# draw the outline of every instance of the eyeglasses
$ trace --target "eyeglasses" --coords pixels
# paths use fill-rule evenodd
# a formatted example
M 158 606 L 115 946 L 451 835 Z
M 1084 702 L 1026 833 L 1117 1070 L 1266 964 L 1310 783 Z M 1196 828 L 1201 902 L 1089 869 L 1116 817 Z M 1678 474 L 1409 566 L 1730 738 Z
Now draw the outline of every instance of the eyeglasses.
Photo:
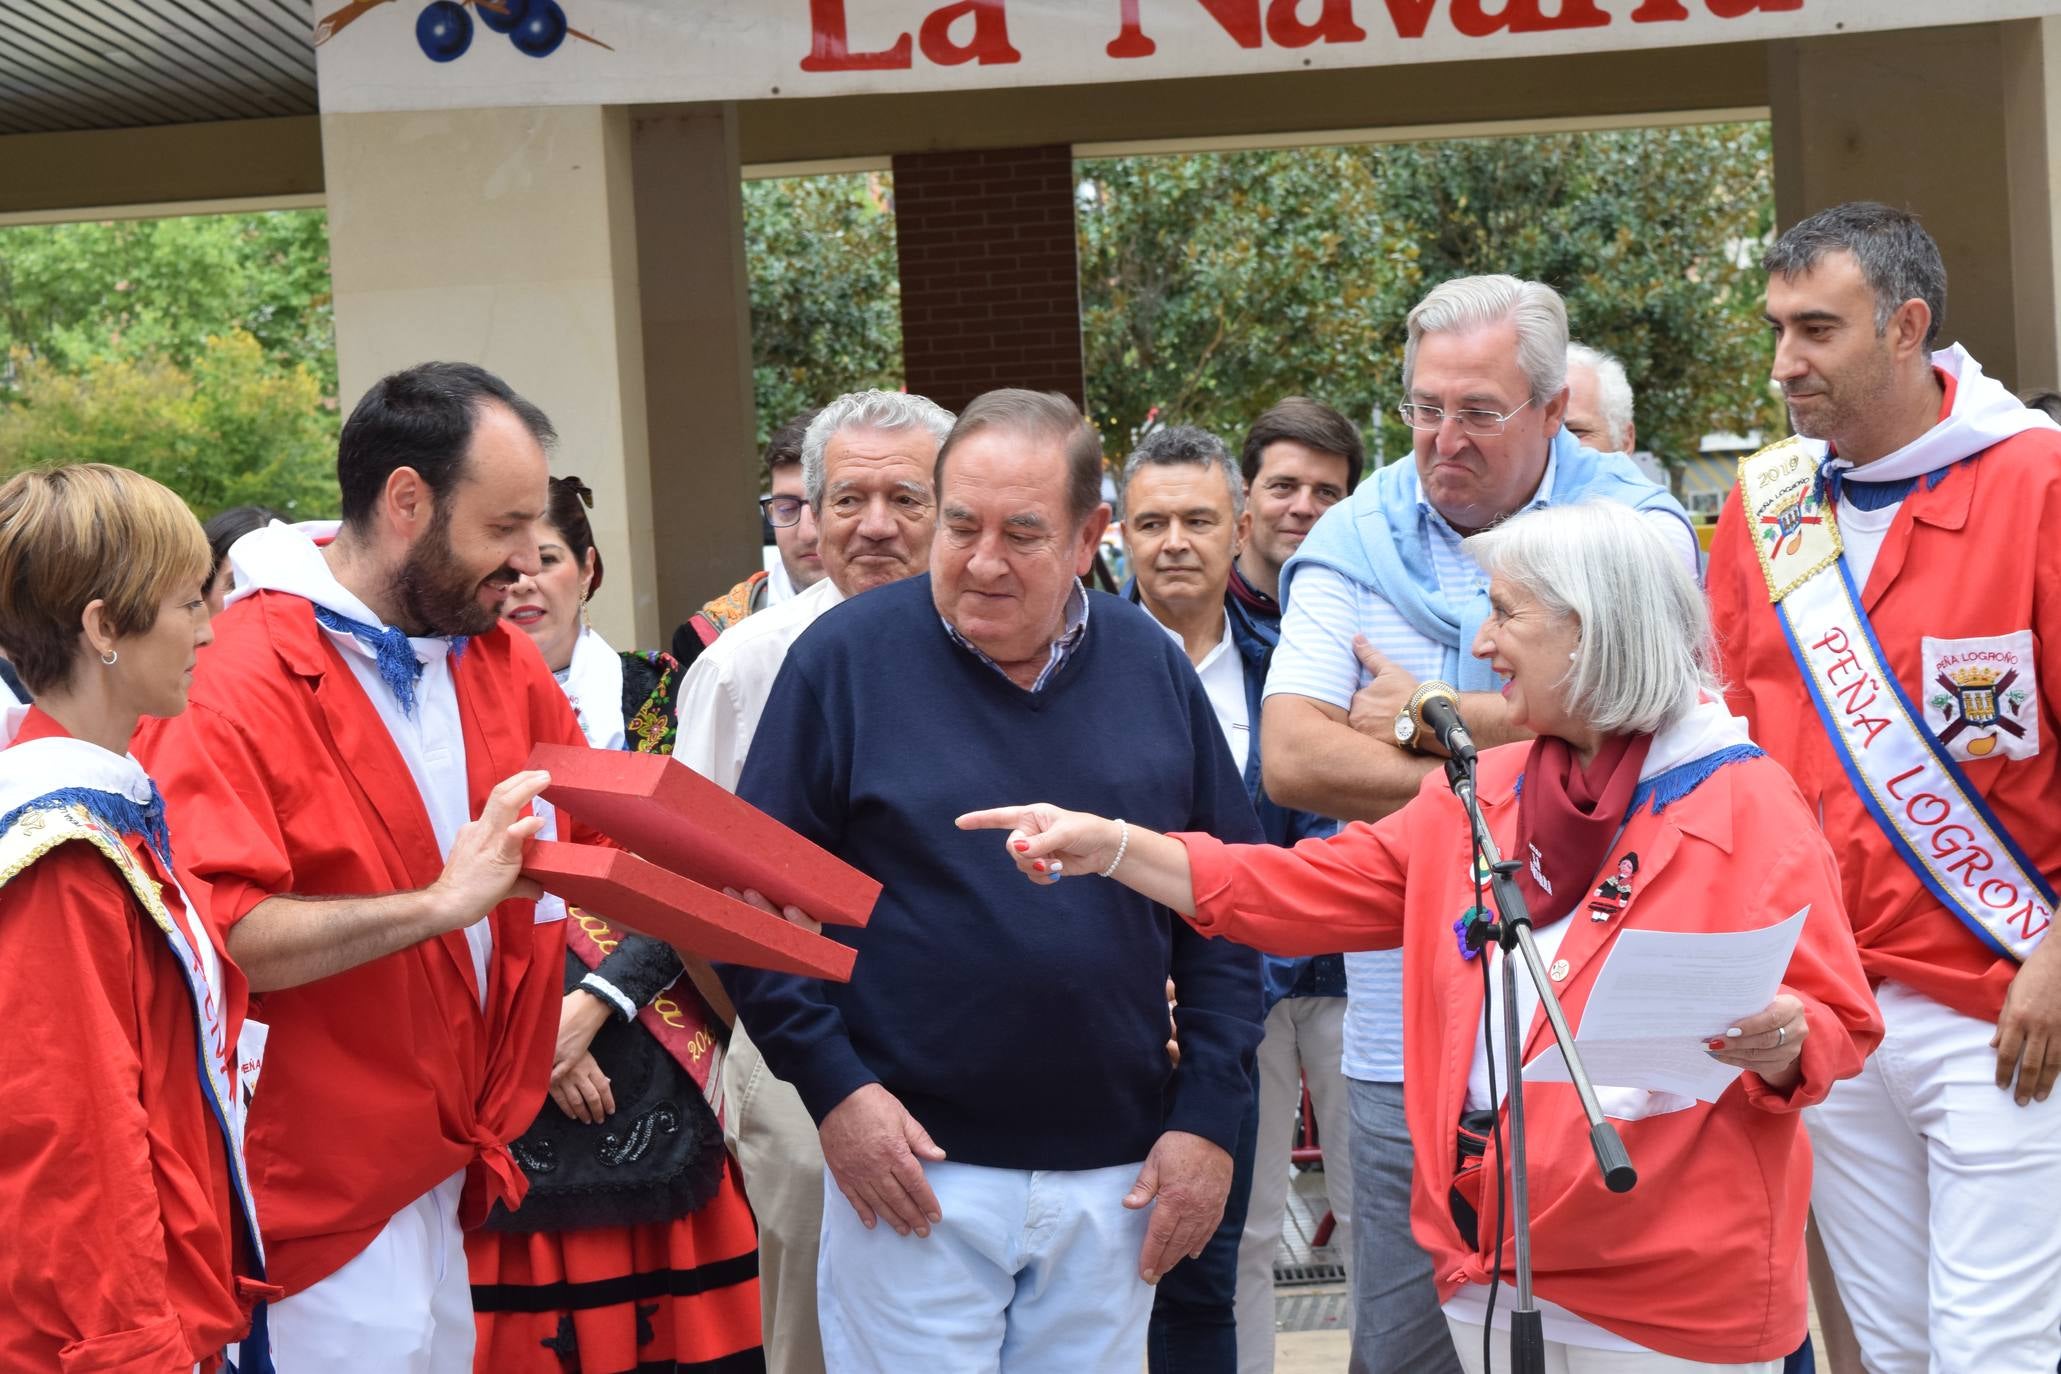
M 1506 414 L 1484 409 L 1461 409 L 1449 411 L 1437 406 L 1406 402 L 1398 406 L 1398 414 L 1412 429 L 1429 432 L 1439 430 L 1448 418 L 1457 423 L 1465 434 L 1475 437 L 1493 437 L 1503 433 L 1508 420 L 1530 405 L 1532 400 L 1528 399 Z
M 759 506 L 767 522 L 778 529 L 796 525 L 805 506 L 804 498 L 788 495 L 772 495 L 759 498 Z

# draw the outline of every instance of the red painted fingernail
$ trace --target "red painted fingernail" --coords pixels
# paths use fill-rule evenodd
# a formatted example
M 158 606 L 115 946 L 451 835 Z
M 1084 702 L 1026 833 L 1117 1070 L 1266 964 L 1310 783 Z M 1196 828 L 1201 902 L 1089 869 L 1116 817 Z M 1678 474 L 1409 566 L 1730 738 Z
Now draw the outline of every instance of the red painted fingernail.
M 1721 1038 L 1715 1038 L 1706 1042 L 1706 1048 L 1712 1051 L 1723 1051 L 1727 1046 L 1727 1042 Z
M 1027 852 L 1028 848 L 1028 841 L 1018 841 L 1014 847 L 1019 852 Z
M 1036 871 L 1042 872 L 1046 870 L 1047 864 L 1042 860 L 1035 860 L 1033 866 Z

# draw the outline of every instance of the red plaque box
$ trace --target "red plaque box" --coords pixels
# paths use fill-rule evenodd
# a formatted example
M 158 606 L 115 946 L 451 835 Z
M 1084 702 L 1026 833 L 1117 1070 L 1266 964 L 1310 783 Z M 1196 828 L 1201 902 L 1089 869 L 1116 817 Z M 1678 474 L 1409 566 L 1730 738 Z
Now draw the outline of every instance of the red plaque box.
M 623 851 L 576 843 L 540 842 L 526 856 L 524 873 L 571 904 L 710 960 L 844 982 L 850 978 L 856 951 Z
M 826 924 L 864 926 L 881 891 L 879 883 L 667 756 L 559 745 L 537 745 L 526 766 L 551 772 L 552 782 L 542 795 L 562 812 L 619 842 L 631 853 L 562 842 L 532 844 L 524 873 L 566 901 L 710 959 L 840 981 L 849 980 L 854 951 L 723 894 L 723 888 L 756 890 L 777 906 L 796 906 Z

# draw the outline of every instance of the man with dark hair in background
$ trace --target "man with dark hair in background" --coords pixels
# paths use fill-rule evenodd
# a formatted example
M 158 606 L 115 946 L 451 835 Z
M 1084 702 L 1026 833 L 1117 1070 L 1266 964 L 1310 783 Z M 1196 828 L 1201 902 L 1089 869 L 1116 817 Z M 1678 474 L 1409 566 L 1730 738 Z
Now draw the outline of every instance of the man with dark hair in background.
M 1239 601 L 1278 630 L 1280 573 L 1321 515 L 1356 489 L 1365 463 L 1364 444 L 1356 427 L 1333 407 L 1304 397 L 1287 397 L 1258 417 L 1243 441 L 1239 464 L 1245 487 L 1245 511 L 1241 518 L 1241 551 L 1234 565 L 1230 586 Z
M 478 1225 L 494 1201 L 518 1204 L 526 1184 L 507 1148 L 544 1101 L 558 1019 L 564 939 L 520 873 L 523 843 L 541 824 L 529 808 L 549 776 L 522 770 L 535 742 L 583 743 L 573 712 L 528 638 L 501 623 L 498 610 L 517 574 L 538 571 L 538 521 L 546 508 L 550 422 L 494 375 L 469 364 L 429 363 L 384 378 L 358 403 L 339 439 L 343 525 L 267 526 L 233 546 L 237 590 L 198 666 L 186 714 L 144 723 L 135 751 L 179 804 L 192 872 L 207 885 L 206 911 L 264 1007 L 266 1074 L 250 1106 L 247 1145 L 274 1281 L 287 1295 L 271 1308 L 271 1336 L 279 1374 L 471 1374 L 475 1333 L 461 1226 Z
M 1260 1089 L 1252 1190 L 1239 1248 L 1238 1341 L 1240 1374 L 1268 1374 L 1274 1367 L 1273 1265 L 1284 1222 L 1294 1125 L 1306 1085 L 1323 1152 L 1325 1193 L 1336 1227 L 1332 1244 L 1351 1276 L 1353 1197 L 1350 1100 L 1343 1068 L 1347 981 L 1342 954 L 1295 959 L 1266 957 L 1267 984 L 1272 1001 L 1258 1058 Z M 1288 397 L 1261 414 L 1244 438 L 1240 460 L 1247 493 L 1240 519 L 1240 550 L 1231 578 L 1233 624 L 1259 654 L 1260 690 L 1253 695 L 1251 787 L 1258 788 L 1258 706 L 1280 632 L 1279 576 L 1321 515 L 1356 490 L 1366 461 L 1357 427 L 1340 412 L 1311 398 Z M 1288 812 L 1269 801 L 1261 805 L 1262 824 L 1270 824 L 1270 811 L 1303 819 L 1285 842 L 1336 828 L 1315 825 L 1310 812 Z
M 726 593 L 711 600 L 674 631 L 672 652 L 683 673 L 723 630 L 756 612 L 786 602 L 822 579 L 826 570 L 819 555 L 816 514 L 803 495 L 802 446 L 809 425 L 819 410 L 800 412 L 772 433 L 764 457 L 770 488 L 759 504 L 765 523 L 770 526 L 779 557 L 771 568 L 757 569 Z

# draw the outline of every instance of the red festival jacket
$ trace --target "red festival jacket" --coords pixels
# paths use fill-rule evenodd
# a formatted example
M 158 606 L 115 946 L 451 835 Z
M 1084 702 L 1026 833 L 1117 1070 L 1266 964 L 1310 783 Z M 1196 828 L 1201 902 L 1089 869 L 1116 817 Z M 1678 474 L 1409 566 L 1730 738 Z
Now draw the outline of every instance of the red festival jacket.
M 1613 851 L 1640 856 L 1632 900 L 1602 922 L 1577 907 L 1555 956 L 1556 990 L 1576 1031 L 1593 984 L 1620 930 L 1721 931 L 1765 928 L 1811 907 L 1783 985 L 1804 1003 L 1808 1025 L 1798 1085 L 1781 1094 L 1745 1073 L 1716 1101 L 1617 1123 L 1640 1180 L 1629 1194 L 1608 1193 L 1597 1172 L 1587 1125 L 1570 1084 L 1542 1082 L 1525 1086 L 1536 1293 L 1644 1347 L 1686 1360 L 1726 1364 L 1785 1358 L 1807 1332 L 1803 1230 L 1810 1194 L 1811 1152 L 1798 1112 L 1858 1070 L 1882 1032 L 1840 903 L 1832 859 L 1788 777 L 1765 756 L 1724 766 L 1658 814 L 1640 804 Z M 1414 1158 L 1412 1231 L 1431 1259 L 1441 1302 L 1469 1283 L 1487 1283 L 1496 1244 L 1493 1178 L 1504 1168 L 1492 1143 L 1479 1167 L 1462 1168 L 1455 1141 L 1484 1012 L 1481 960 L 1463 957 L 1453 923 L 1475 903 L 1470 844 L 1463 812 L 1436 771 L 1412 803 L 1373 825 L 1356 821 L 1331 840 L 1306 840 L 1291 848 L 1225 845 L 1205 835 L 1182 834 L 1192 866 L 1197 928 L 1280 955 L 1402 947 L 1404 1104 Z M 1504 852 L 1515 851 L 1517 782 L 1529 745 L 1484 750 L 1478 765 L 1484 815 Z M 1448 1205 L 1456 1181 L 1480 1214 L 1480 1244 L 1466 1243 Z M 1541 1010 L 1525 1034 L 1526 1063 L 1554 1043 Z M 1514 1241 L 1505 1218 L 1502 1282 L 1514 1284 Z
M 2039 751 L 2030 758 L 1995 756 L 1959 763 L 1964 775 L 2050 883 L 2061 879 L 2061 829 L 2052 822 L 2054 799 L 2061 794 L 2061 751 L 2054 744 L 2061 713 L 2051 693 L 2061 688 L 2061 532 L 2061 435 L 2035 431 L 2014 437 L 1946 470 L 1936 487 L 1921 477 L 1900 506 L 1861 594 L 1887 666 L 1920 712 L 1955 649 L 1994 644 L 2029 630 L 2033 664 L 2030 711 Z M 2017 965 L 1993 951 L 1935 899 L 1880 829 L 1835 754 L 1772 608 L 1735 487 L 1724 505 L 1712 546 L 1707 585 L 1731 710 L 1747 719 L 1753 738 L 1788 769 L 1821 821 L 1837 858 L 1864 965 L 1873 980 L 1893 979 L 1965 1015 L 1996 1022 Z
M 505 1146 L 528 1126 L 545 1098 L 562 991 L 564 935 L 559 923 L 535 924 L 530 900 L 508 900 L 493 910 L 488 1002 L 483 1015 L 465 934 L 455 931 L 318 982 L 253 997 L 252 1014 L 270 1025 L 265 1068 L 250 1110 L 246 1149 L 273 1281 L 293 1295 L 334 1272 L 362 1250 L 396 1212 L 463 1169 L 467 1171 L 460 1223 L 477 1226 L 496 1199 L 516 1205 L 527 1183 Z M 216 642 L 201 654 L 186 714 L 146 723 L 134 746 L 179 819 L 183 861 L 211 890 L 207 916 L 224 933 L 267 897 L 376 895 L 425 888 L 443 869 L 437 839 L 406 764 L 357 678 L 316 623 L 309 601 L 279 592 L 249 595 L 216 620 Z M 527 637 L 498 625 L 453 657 L 471 809 L 477 817 L 492 786 L 522 768 L 534 742 L 584 742 L 565 698 Z
M 84 842 L 67 842 L 0 887 L 0 999 L 10 1030 L 0 1041 L 0 1075 L 11 1100 L 0 1116 L 0 1369 L 178 1374 L 217 1369 L 221 1347 L 246 1333 L 252 1299 L 270 1291 L 252 1283 L 226 1147 L 198 1073 L 198 1033 L 192 995 L 172 948 L 110 861 Z M 206 926 L 183 908 L 177 888 L 149 845 L 134 835 L 123 837 L 189 941 L 209 938 Z M 245 984 L 219 946 L 225 1044 L 233 1048 L 244 1018 Z M 63 735 L 63 728 L 33 710 L 16 741 Z M 192 833 L 175 810 L 172 819 L 180 854 Z

